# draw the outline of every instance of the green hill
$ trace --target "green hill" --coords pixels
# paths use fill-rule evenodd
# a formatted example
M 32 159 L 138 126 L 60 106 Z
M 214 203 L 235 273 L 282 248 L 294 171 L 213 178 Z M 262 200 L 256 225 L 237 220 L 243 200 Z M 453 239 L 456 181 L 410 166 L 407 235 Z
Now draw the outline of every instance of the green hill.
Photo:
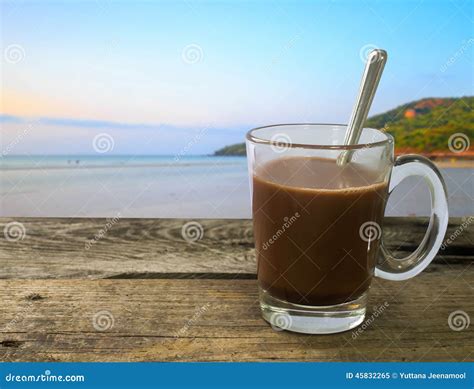
M 382 129 L 383 128 L 395 138 L 396 147 L 398 151 L 411 151 L 421 153 L 449 153 L 448 140 L 452 134 L 461 133 L 467 135 L 470 139 L 474 138 L 474 96 L 458 98 L 427 98 L 408 103 L 386 112 L 369 118 L 366 123 L 366 127 Z M 245 155 L 245 145 L 241 143 L 225 147 L 217 151 L 214 155 Z
M 214 155 L 219 156 L 242 156 L 246 155 L 246 150 L 245 143 L 238 143 L 240 144 L 229 145 L 231 146 L 226 146 L 218 150 L 214 153 Z
M 366 125 L 367 127 L 386 128 L 387 132 L 394 136 L 397 149 L 404 149 L 419 152 L 449 152 L 448 145 L 448 140 L 451 135 L 457 133 L 463 133 L 470 138 L 474 138 L 474 96 L 458 98 L 428 98 L 405 104 L 385 113 L 374 116 L 368 119 Z

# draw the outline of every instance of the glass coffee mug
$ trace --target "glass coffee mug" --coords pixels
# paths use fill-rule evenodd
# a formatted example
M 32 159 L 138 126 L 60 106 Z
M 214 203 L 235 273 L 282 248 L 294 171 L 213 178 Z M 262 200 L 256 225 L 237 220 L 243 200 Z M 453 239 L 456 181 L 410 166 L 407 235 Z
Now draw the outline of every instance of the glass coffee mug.
M 355 327 L 363 322 L 366 310 L 367 296 L 373 276 L 391 280 L 406 280 L 420 273 L 434 258 L 442 242 L 448 223 L 447 195 L 444 182 L 437 168 L 426 158 L 416 155 L 405 155 L 394 160 L 394 139 L 380 130 L 365 128 L 357 145 L 343 145 L 346 125 L 318 124 L 285 124 L 252 129 L 247 135 L 247 154 L 251 184 L 255 247 L 257 256 L 260 303 L 263 316 L 273 327 L 297 332 L 318 334 L 341 332 Z M 427 231 L 419 247 L 406 258 L 396 258 L 385 248 L 382 236 L 382 224 L 388 196 L 403 179 L 410 176 L 422 176 L 427 183 L 431 194 L 431 216 Z M 338 157 L 343 153 L 349 157 L 348 162 L 339 162 Z

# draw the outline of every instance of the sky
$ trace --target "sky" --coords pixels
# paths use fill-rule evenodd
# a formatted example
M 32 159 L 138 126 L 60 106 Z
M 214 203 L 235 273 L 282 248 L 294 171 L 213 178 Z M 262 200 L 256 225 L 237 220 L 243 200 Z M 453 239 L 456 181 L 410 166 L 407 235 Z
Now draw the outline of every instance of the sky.
M 0 117 L 2 150 L 12 154 L 93 154 L 92 140 L 99 134 L 107 133 L 115 140 L 111 154 L 175 154 L 184 149 L 191 154 L 207 154 L 225 145 L 243 141 L 245 132 L 256 126 L 286 122 L 317 122 L 346 123 L 356 96 L 367 53 L 376 46 L 387 50 L 389 58 L 371 110 L 373 115 L 423 97 L 453 97 L 473 94 L 473 9 L 471 0 L 463 1 L 211 1 L 19 1 L 2 0 L 1 5 L 1 86 Z

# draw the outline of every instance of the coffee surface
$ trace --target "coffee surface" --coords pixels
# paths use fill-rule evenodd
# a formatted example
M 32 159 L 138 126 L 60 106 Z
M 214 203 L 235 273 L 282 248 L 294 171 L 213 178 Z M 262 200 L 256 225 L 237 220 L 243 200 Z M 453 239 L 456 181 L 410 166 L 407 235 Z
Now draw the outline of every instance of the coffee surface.
M 253 203 L 254 230 L 258 264 L 258 278 L 260 286 L 274 297 L 297 304 L 327 306 L 354 300 L 359 297 L 368 289 L 374 270 L 380 239 L 382 222 L 388 190 L 386 182 L 380 180 L 376 173 L 362 166 L 352 162 L 340 168 L 334 160 L 304 157 L 292 157 L 275 160 L 257 168 L 253 180 Z

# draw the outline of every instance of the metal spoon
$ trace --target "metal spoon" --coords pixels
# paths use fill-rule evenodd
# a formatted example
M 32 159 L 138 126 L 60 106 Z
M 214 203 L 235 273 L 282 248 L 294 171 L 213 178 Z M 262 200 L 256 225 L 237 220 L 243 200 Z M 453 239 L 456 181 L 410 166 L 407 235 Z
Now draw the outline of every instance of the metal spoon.
M 366 64 L 362 78 L 358 96 L 351 115 L 344 141 L 344 145 L 353 145 L 358 143 L 367 116 L 387 59 L 387 51 L 380 49 L 375 49 L 368 55 Z M 352 154 L 352 150 L 344 150 L 339 156 L 336 163 L 341 166 L 351 161 Z

